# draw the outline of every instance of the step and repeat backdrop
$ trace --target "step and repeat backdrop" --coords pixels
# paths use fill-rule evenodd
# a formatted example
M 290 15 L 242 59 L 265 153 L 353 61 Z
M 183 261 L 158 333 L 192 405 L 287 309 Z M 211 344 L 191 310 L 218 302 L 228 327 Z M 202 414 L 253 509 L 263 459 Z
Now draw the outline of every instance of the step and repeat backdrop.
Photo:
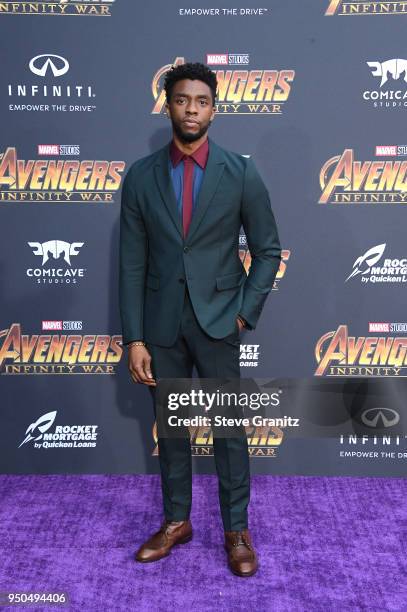
M 164 115 L 163 76 L 170 67 L 190 60 L 205 63 L 216 72 L 218 81 L 217 114 L 209 132 L 212 139 L 225 148 L 252 157 L 269 190 L 283 248 L 281 266 L 257 328 L 241 335 L 241 377 L 252 380 L 253 388 L 273 388 L 276 418 L 247 429 L 252 473 L 401 476 L 406 474 L 407 444 L 405 393 L 407 334 L 406 292 L 407 272 L 406 213 L 407 197 L 407 54 L 404 39 L 407 17 L 407 1 L 275 0 L 262 5 L 239 1 L 215 6 L 198 2 L 138 2 L 131 0 L 0 2 L 2 65 L 0 77 L 0 114 L 2 122 L 0 153 L 0 289 L 1 472 L 16 473 L 157 473 L 156 429 L 149 389 L 132 383 L 127 370 L 127 351 L 122 349 L 118 301 L 118 257 L 121 186 L 131 163 L 165 145 L 171 138 L 170 123 Z M 196 472 L 214 471 L 210 430 L 203 426 L 191 427 L 191 451 Z M 243 230 L 238 248 L 247 271 L 252 261 Z

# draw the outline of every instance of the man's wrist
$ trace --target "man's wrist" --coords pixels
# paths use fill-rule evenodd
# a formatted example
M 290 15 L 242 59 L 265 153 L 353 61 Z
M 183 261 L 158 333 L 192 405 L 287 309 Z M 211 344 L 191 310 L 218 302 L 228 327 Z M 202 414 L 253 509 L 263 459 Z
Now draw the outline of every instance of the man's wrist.
M 138 341 L 132 341 L 126 345 L 128 349 L 132 347 L 133 346 L 145 346 L 145 342 L 140 340 L 136 340 Z

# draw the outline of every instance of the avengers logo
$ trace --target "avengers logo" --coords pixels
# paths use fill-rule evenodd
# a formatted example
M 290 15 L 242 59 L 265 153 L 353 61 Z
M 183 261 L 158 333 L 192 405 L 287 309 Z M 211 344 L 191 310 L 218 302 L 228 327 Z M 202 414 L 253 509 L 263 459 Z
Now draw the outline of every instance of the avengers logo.
M 239 256 L 247 274 L 248 274 L 251 266 L 252 258 L 249 249 L 248 249 L 246 236 L 244 234 L 240 234 L 239 239 Z M 287 267 L 287 263 L 291 255 L 291 251 L 287 249 L 283 249 L 281 252 L 281 259 L 278 271 L 275 278 L 273 285 L 272 290 L 279 290 L 279 286 L 280 282 L 285 275 Z
M 406 178 L 407 166 L 407 161 L 394 160 L 384 161 L 380 160 L 368 161 L 356 161 L 353 149 L 347 149 L 340 155 L 332 157 L 325 162 L 320 171 L 320 186 L 322 193 L 318 203 L 346 204 L 369 203 L 407 203 L 407 182 Z
M 249 456 L 254 457 L 277 457 L 277 448 L 282 444 L 284 436 L 284 432 L 281 428 L 274 426 L 256 427 L 253 426 L 245 428 L 248 442 Z M 210 427 L 189 427 L 191 447 L 191 454 L 195 456 L 213 456 L 213 435 Z M 157 426 L 155 422 L 153 429 L 153 437 L 155 445 L 152 455 L 155 456 L 159 454 L 158 447 Z
M 364 15 L 388 15 L 407 14 L 407 5 L 405 1 L 374 1 L 368 2 L 364 0 L 349 1 L 347 0 L 329 0 L 329 5 L 325 12 L 325 16 L 333 16 L 337 15 L 341 16 Z
M 126 165 L 124 161 L 102 161 L 88 160 L 84 161 L 64 159 L 32 159 L 28 160 L 18 159 L 16 147 L 8 147 L 4 153 L 0 153 L 0 202 L 16 201 L 21 202 L 49 202 L 110 203 L 114 202 L 113 195 L 120 189 L 122 178 Z
M 407 337 L 387 337 L 383 336 L 357 337 L 348 335 L 348 325 L 340 325 L 337 330 L 328 332 L 318 339 L 315 349 L 315 356 L 318 366 L 314 374 L 318 376 L 365 376 L 369 377 L 378 376 L 405 376 L 407 369 Z
M 282 114 L 284 105 L 290 95 L 292 82 L 294 81 L 295 71 L 290 69 L 284 70 L 244 70 L 240 69 L 234 70 L 215 70 L 218 84 L 217 99 L 215 103 L 217 114 Z M 155 103 L 151 114 L 164 114 L 165 94 L 162 84 L 164 74 L 174 66 L 185 63 L 185 58 L 177 57 L 174 63 L 163 66 L 157 71 L 152 80 L 152 91 Z
M 14 323 L 8 328 L 0 331 L 0 373 L 9 375 L 26 374 L 115 374 L 115 366 L 119 363 L 122 353 L 122 337 L 118 335 L 96 335 L 68 334 L 22 334 L 20 323 Z
M 56 16 L 81 16 L 94 17 L 101 16 L 106 17 L 111 16 L 111 8 L 116 0 L 55 0 L 51 1 L 43 0 L 35 0 L 28 2 L 4 2 L 0 4 L 0 14 L 26 15 L 30 14 L 38 16 L 45 16 L 49 15 Z

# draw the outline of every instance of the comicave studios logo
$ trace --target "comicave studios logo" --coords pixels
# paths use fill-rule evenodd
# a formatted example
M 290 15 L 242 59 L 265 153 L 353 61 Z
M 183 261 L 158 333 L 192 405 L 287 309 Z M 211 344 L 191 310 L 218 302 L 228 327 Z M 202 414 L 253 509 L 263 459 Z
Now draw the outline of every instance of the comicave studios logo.
M 383 61 L 370 61 L 366 62 L 371 71 L 371 75 L 376 78 L 379 83 L 377 88 L 370 90 L 365 90 L 362 95 L 364 100 L 372 103 L 373 108 L 382 108 L 391 109 L 403 107 L 407 107 L 407 59 L 395 58 Z
M 57 285 L 76 284 L 79 277 L 83 279 L 86 268 L 76 268 L 72 267 L 71 258 L 75 258 L 84 244 L 83 242 L 75 242 L 71 243 L 60 240 L 52 240 L 44 242 L 27 242 L 34 255 L 40 258 L 41 267 L 31 268 L 27 268 L 26 275 L 37 283 L 42 284 L 52 284 Z M 55 267 L 52 265 L 55 261 L 59 264 L 66 264 Z
M 52 16 L 77 16 L 96 17 L 100 16 L 107 17 L 111 16 L 111 8 L 114 4 L 116 0 L 55 0 L 51 1 L 43 0 L 33 0 L 29 2 L 4 2 L 0 4 L 0 15 L 5 14 L 21 15 Z
M 56 416 L 58 411 L 51 411 L 41 416 L 34 422 L 29 425 L 25 433 L 25 437 L 18 448 L 24 445 L 32 442 L 34 448 L 38 449 L 63 448 L 95 448 L 97 444 L 98 434 L 98 425 L 57 425 L 53 427 Z
M 375 283 L 407 283 L 407 258 L 386 258 L 380 263 L 386 247 L 385 243 L 375 246 L 371 248 L 362 255 L 356 259 L 353 265 L 353 270 L 346 279 L 345 282 L 354 277 L 358 276 L 362 284 Z
M 70 67 L 69 61 L 61 55 L 50 53 L 44 53 L 31 58 L 28 63 L 28 67 L 32 75 L 36 77 L 34 82 L 12 84 L 8 83 L 8 96 L 11 101 L 8 107 L 10 111 L 59 112 L 93 112 L 97 107 L 93 104 L 88 103 L 96 97 L 91 84 L 67 83 L 64 79 L 60 82 L 60 78 L 68 74 Z M 16 103 L 16 99 L 24 101 Z

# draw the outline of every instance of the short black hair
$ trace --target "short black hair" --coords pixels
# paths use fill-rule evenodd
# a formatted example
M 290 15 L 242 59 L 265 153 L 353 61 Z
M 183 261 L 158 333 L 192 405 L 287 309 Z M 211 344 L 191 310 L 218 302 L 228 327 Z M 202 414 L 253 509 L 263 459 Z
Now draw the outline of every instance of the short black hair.
M 164 89 L 166 93 L 166 97 L 167 103 L 169 103 L 174 85 L 177 81 L 185 79 L 198 80 L 202 81 L 210 87 L 212 94 L 213 104 L 214 106 L 217 94 L 217 81 L 216 74 L 205 65 L 198 62 L 194 63 L 188 62 L 171 68 L 170 70 L 165 73 L 164 82 Z

